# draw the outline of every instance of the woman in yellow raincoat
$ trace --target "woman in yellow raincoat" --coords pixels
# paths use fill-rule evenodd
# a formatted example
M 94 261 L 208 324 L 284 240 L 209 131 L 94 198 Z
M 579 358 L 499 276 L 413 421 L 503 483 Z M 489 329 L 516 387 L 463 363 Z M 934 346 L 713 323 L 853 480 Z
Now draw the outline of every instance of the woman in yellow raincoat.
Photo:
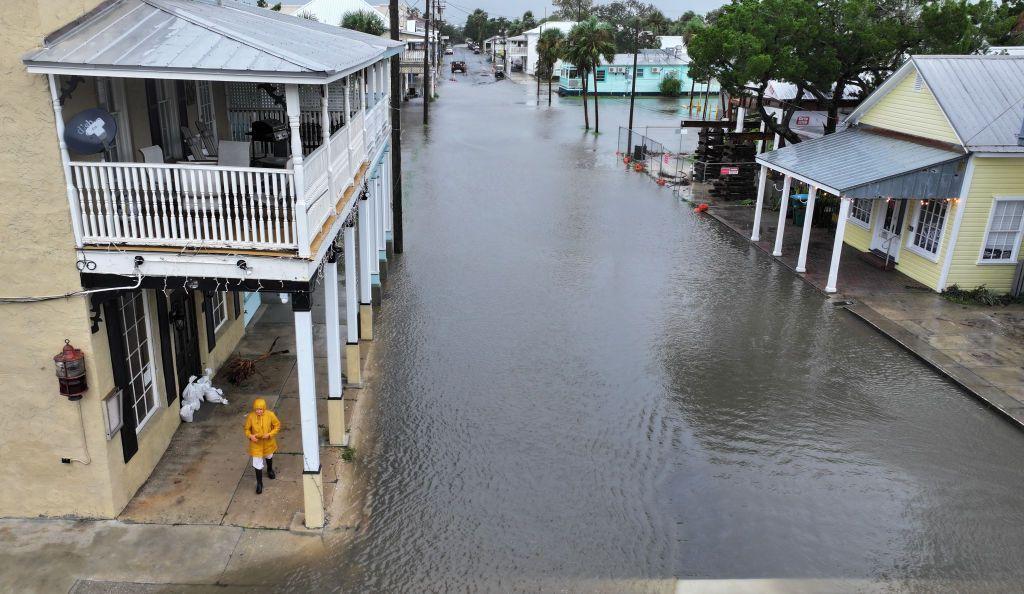
M 275 413 L 269 410 L 264 399 L 258 397 L 253 404 L 253 411 L 247 415 L 244 430 L 249 443 L 249 453 L 252 457 L 252 462 L 257 478 L 256 494 L 261 494 L 263 489 L 262 478 L 262 470 L 266 465 L 268 478 L 272 479 L 276 478 L 272 465 L 272 457 L 277 448 L 275 436 L 280 431 L 281 425 L 279 420 Z

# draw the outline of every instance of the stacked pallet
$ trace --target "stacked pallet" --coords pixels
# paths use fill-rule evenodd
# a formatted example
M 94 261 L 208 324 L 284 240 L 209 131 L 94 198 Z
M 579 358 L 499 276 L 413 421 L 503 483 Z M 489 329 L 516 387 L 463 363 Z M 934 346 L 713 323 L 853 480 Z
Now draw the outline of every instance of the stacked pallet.
M 729 164 L 720 166 L 717 171 L 718 175 L 710 192 L 713 196 L 729 200 L 739 200 L 751 198 L 756 191 L 755 180 L 759 168 L 755 162 L 756 149 L 753 143 L 747 142 L 732 142 L 727 140 L 723 148 L 721 162 Z
M 718 163 L 722 162 L 722 156 L 725 145 L 725 131 L 720 128 L 701 128 L 698 133 L 698 143 L 695 153 L 697 164 L 694 173 L 695 180 L 701 182 L 712 180 L 718 177 L 719 171 Z

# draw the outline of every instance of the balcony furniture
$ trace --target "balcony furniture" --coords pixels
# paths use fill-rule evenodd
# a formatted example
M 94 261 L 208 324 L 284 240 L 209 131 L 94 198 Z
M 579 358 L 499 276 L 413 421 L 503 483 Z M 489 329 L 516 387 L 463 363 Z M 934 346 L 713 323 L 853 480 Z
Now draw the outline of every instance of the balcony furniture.
M 165 163 L 163 149 L 158 145 L 152 145 L 154 146 L 144 147 L 139 149 L 143 157 L 143 162 L 148 163 L 158 163 L 162 164 Z
M 186 126 L 180 126 L 180 130 L 182 137 L 182 143 L 187 149 L 189 153 L 185 159 L 189 162 L 203 162 L 207 161 L 212 162 L 215 160 L 209 157 L 201 138 L 198 134 L 194 133 Z
M 196 120 L 196 126 L 205 148 L 205 151 L 208 156 L 216 158 L 219 153 L 219 147 L 212 131 L 206 123 L 200 120 Z

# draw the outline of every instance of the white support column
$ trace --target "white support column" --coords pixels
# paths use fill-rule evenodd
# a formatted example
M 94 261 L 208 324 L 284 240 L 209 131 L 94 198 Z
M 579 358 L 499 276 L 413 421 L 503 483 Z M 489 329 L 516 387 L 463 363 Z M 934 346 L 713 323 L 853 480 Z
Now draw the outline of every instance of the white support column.
M 339 191 L 336 186 L 331 144 L 330 142 L 331 130 L 329 108 L 329 85 L 324 84 L 323 87 L 323 94 L 321 104 L 321 120 L 322 138 L 323 146 L 325 147 L 328 179 L 328 191 L 331 201 L 331 206 L 334 211 L 335 215 L 339 214 L 336 208 L 340 195 Z
M 755 200 L 755 206 L 753 226 L 751 237 L 751 241 L 757 242 L 760 238 L 760 231 L 764 197 L 766 186 L 768 169 L 766 165 L 761 165 L 756 199 Z
M 383 160 L 378 168 L 376 202 L 377 220 L 376 235 L 378 249 L 386 260 L 386 255 L 385 214 L 385 205 L 386 195 L 384 174 L 385 166 Z
M 378 230 L 379 222 L 378 209 L 379 195 L 378 195 L 376 179 L 369 179 L 369 197 L 368 206 L 369 214 L 368 227 L 369 229 L 368 234 L 369 240 L 368 247 L 371 254 L 370 270 L 371 274 L 378 277 L 370 280 L 375 284 L 379 284 L 379 276 L 380 271 L 378 253 L 379 248 L 378 241 Z
M 802 229 L 801 241 L 797 263 L 796 272 L 801 273 L 806 273 L 806 264 L 807 254 L 815 204 L 817 187 L 812 185 L 809 190 L 806 208 L 804 216 L 804 223 Z
M 328 377 L 328 426 L 329 444 L 337 446 L 347 445 L 344 410 L 341 365 L 342 356 L 339 305 L 339 284 L 337 255 L 332 248 L 324 269 L 325 313 Z
M 359 323 L 360 339 L 365 340 L 373 340 L 372 292 L 371 279 L 374 252 L 372 236 L 372 211 L 369 199 L 359 199 L 358 214 L 359 248 L 360 263 L 359 270 L 360 303 L 359 310 Z
M 736 121 L 735 132 L 742 132 L 744 128 L 744 123 L 746 112 L 744 107 L 738 106 L 736 110 Z
M 308 528 L 321 528 L 324 523 L 323 490 L 319 449 L 319 439 L 317 417 L 314 352 L 311 310 L 311 295 L 307 293 L 295 293 L 292 300 L 296 338 L 296 368 L 298 376 L 301 438 L 303 457 L 303 484 L 305 524 Z
M 774 248 L 772 255 L 778 257 L 782 255 L 782 248 L 787 215 L 790 198 L 791 186 L 792 179 L 790 175 L 785 175 L 780 206 L 778 225 L 776 233 Z
M 359 83 L 360 87 L 360 111 L 366 112 L 367 106 L 367 68 L 360 71 Z
M 344 99 L 345 121 L 346 132 L 348 140 L 347 145 L 347 161 L 350 174 L 348 180 L 349 183 L 355 183 L 355 174 L 357 170 L 357 166 L 353 161 L 352 133 L 351 124 L 352 115 L 351 102 L 351 76 L 344 77 Z M 344 187 L 339 190 L 345 191 Z
M 355 221 L 347 221 L 343 227 L 346 319 L 346 378 L 349 384 L 362 385 L 359 340 L 359 287 L 357 279 L 356 258 Z
M 308 226 L 307 207 L 305 200 L 305 194 L 303 156 L 300 129 L 300 111 L 299 88 L 297 84 L 285 84 L 286 106 L 291 136 L 291 153 L 293 168 L 293 182 L 296 199 L 295 211 L 296 229 L 299 257 L 310 257 L 310 246 L 312 239 Z
M 66 183 L 66 191 L 71 217 L 76 246 L 80 248 L 84 246 L 82 219 L 82 211 L 77 191 L 74 185 L 70 164 L 70 158 L 64 137 L 65 131 L 65 125 L 62 113 L 62 107 L 59 97 L 59 91 L 54 74 L 49 74 L 48 78 L 60 154 L 62 166 Z
M 850 204 L 851 200 L 844 197 L 840 197 L 840 206 L 833 248 L 827 282 L 824 290 L 828 293 L 833 293 L 837 292 L 837 283 L 839 267 L 844 240 L 845 228 L 848 220 Z
M 387 234 L 386 240 L 393 241 L 393 189 L 391 183 L 392 171 L 392 167 L 390 155 L 390 146 L 385 153 L 384 170 L 385 174 L 384 178 L 385 196 L 386 196 L 385 203 L 386 207 L 385 212 L 385 227 Z
M 367 69 L 368 75 L 368 90 L 369 96 L 368 107 L 371 108 L 377 104 L 378 100 L 377 69 L 377 65 L 373 64 Z
M 759 154 L 763 152 L 765 147 L 765 143 L 763 139 L 764 132 L 766 131 L 766 125 L 763 120 L 760 125 L 759 130 L 762 135 L 762 139 L 756 142 L 756 153 Z

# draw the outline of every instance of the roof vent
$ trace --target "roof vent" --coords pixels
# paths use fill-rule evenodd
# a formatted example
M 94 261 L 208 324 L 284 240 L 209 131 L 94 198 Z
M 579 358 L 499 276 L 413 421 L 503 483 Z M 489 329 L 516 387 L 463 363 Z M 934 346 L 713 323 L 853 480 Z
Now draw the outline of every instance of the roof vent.
M 921 72 L 916 72 L 915 77 L 914 83 L 913 85 L 914 91 L 919 92 L 922 90 L 924 83 L 923 78 L 920 73 Z

